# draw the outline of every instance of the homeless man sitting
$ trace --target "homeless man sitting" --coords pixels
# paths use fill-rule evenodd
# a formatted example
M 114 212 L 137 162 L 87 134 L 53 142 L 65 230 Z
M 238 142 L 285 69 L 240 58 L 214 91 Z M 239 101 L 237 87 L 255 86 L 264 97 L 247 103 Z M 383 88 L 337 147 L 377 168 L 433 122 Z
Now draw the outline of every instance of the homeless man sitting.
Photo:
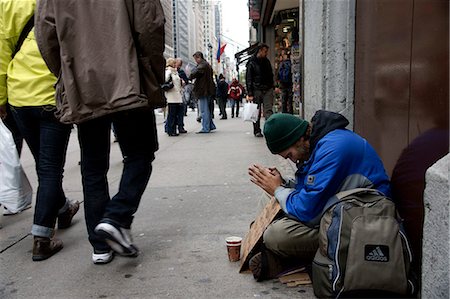
M 276 168 L 267 168 L 260 165 L 253 165 L 248 169 L 251 181 L 276 198 L 285 214 L 270 224 L 264 233 L 262 250 L 250 259 L 249 266 L 256 280 L 271 279 L 295 264 L 310 264 L 318 247 L 318 226 L 323 209 L 328 199 L 338 192 L 360 187 L 377 189 L 390 197 L 389 180 L 381 160 L 373 148 L 364 138 L 345 128 L 349 123 L 345 117 L 337 113 L 321 110 L 315 113 L 310 123 L 291 114 L 274 114 L 264 124 L 264 134 L 268 148 L 273 153 L 297 164 L 296 181 L 286 182 Z

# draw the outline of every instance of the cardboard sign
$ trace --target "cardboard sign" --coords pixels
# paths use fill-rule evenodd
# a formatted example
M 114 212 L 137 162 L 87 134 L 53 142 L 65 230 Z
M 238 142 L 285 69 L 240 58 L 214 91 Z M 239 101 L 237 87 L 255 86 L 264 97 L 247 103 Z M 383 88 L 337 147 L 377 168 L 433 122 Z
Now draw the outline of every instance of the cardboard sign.
M 280 212 L 281 208 L 277 200 L 273 196 L 258 216 L 252 225 L 251 225 L 250 229 L 242 243 L 241 250 L 242 251 L 240 273 L 248 269 L 248 261 L 250 258 L 249 254 L 251 253 L 255 246 L 262 237 L 264 232 L 270 223 L 274 222 L 273 221 Z

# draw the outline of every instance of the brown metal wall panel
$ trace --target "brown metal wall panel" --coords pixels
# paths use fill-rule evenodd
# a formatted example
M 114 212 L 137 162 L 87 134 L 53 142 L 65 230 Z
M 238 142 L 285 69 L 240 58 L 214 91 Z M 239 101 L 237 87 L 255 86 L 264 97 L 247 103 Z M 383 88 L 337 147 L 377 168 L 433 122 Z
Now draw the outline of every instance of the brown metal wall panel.
M 449 121 L 449 55 L 449 4 L 448 0 L 415 0 L 414 7 L 414 18 L 413 33 L 411 75 L 411 100 L 409 137 L 411 141 L 420 135 L 434 128 L 446 128 L 448 131 Z
M 449 47 L 448 12 L 449 7 L 448 0 L 414 0 L 414 7 L 412 41 L 410 101 L 409 120 L 409 144 L 402 152 L 393 171 L 391 183 L 394 197 L 400 214 L 404 220 L 404 225 L 406 232 L 409 237 L 414 258 L 413 268 L 419 275 L 421 270 L 422 244 L 424 209 L 423 197 L 425 186 L 425 174 L 428 168 L 448 153 L 449 143 L 449 120 L 448 111 L 449 107 L 448 98 L 449 77 L 448 72 L 449 63 L 448 56 Z
M 398 0 L 394 1 L 382 0 L 357 0 L 356 29 L 355 86 L 355 131 L 366 138 L 374 147 L 383 160 L 387 171 L 390 175 L 398 157 L 408 142 L 408 119 L 410 88 L 411 39 L 413 12 L 413 0 Z
M 420 277 L 423 222 L 424 213 L 423 198 L 426 170 L 449 151 L 449 17 L 449 0 L 425 0 L 385 1 L 357 0 L 356 37 L 355 102 L 355 130 L 369 140 L 379 153 L 391 178 L 393 198 L 404 221 L 405 228 L 410 240 L 414 258 L 413 268 Z

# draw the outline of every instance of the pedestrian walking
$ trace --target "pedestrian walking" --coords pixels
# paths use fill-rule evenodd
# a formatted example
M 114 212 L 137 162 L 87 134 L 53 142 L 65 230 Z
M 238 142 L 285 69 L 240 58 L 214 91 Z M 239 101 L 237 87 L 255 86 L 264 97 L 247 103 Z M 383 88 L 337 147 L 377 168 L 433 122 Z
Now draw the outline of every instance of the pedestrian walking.
M 234 116 L 239 117 L 239 107 L 243 92 L 242 87 L 240 86 L 242 86 L 236 78 L 233 78 L 232 82 L 229 87 L 228 93 L 229 99 L 230 97 L 231 109 L 231 117 L 234 118 Z
M 167 131 L 168 136 L 177 136 L 181 133 L 187 133 L 183 126 L 184 110 L 183 102 L 182 97 L 182 82 L 176 67 L 176 59 L 172 58 L 168 58 L 166 63 L 165 82 L 172 82 L 173 87 L 165 92 L 166 97 L 168 106 L 168 113 L 166 121 Z M 178 134 L 177 131 L 177 126 L 178 128 Z
M 67 147 L 71 129 L 71 125 L 60 123 L 55 117 L 56 105 L 54 96 L 55 92 L 53 86 L 56 81 L 55 76 L 50 72 L 40 54 L 36 42 L 33 31 L 36 0 L 15 1 L 11 0 L 0 1 L 0 21 L 5 26 L 0 27 L 1 67 L 0 94 L 0 109 L 5 117 L 6 105 L 10 106 L 10 112 L 16 123 L 18 128 L 28 145 L 35 161 L 38 183 L 34 217 L 31 232 L 33 239 L 32 261 L 41 261 L 50 257 L 63 248 L 63 242 L 53 236 L 57 220 L 59 229 L 68 228 L 71 224 L 72 219 L 79 209 L 79 202 L 71 202 L 66 198 L 62 185 L 64 167 Z
M 197 63 L 197 67 L 193 71 L 189 77 L 190 81 L 191 80 L 195 79 L 194 85 L 193 92 L 198 101 L 201 114 L 201 119 L 202 129 L 198 133 L 210 133 L 211 130 L 215 130 L 216 128 L 211 116 L 210 106 L 210 102 L 213 97 L 215 93 L 215 86 L 213 80 L 213 74 L 212 69 L 210 65 L 204 58 L 203 53 L 198 51 L 193 56 Z
M 219 80 L 217 84 L 217 97 L 220 111 L 221 115 L 221 119 L 227 119 L 227 115 L 226 108 L 228 96 L 228 84 L 225 80 L 223 74 L 219 74 Z
M 260 44 L 257 49 L 256 53 L 250 58 L 246 68 L 247 100 L 256 103 L 258 106 L 259 112 L 257 121 L 253 125 L 253 132 L 255 137 L 263 137 L 260 126 L 261 115 L 263 114 L 267 120 L 273 112 L 273 86 L 274 88 L 273 73 L 271 64 L 267 56 L 269 47 L 265 44 Z
M 61 122 L 77 124 L 81 155 L 81 169 L 86 223 L 90 242 L 93 248 L 92 261 L 97 264 L 110 262 L 114 258 L 113 251 L 123 256 L 134 257 L 140 253 L 132 238 L 131 229 L 133 218 L 150 178 L 154 153 L 158 148 L 154 109 L 161 106 L 165 101 L 160 85 L 164 83 L 164 13 L 159 0 L 98 1 L 94 0 L 39 0 L 36 12 L 36 38 L 43 57 L 52 73 L 58 76 L 56 87 L 56 97 L 58 104 L 57 115 Z M 114 126 L 120 148 L 124 157 L 122 174 L 117 193 L 110 197 L 107 173 L 109 169 L 111 122 Z

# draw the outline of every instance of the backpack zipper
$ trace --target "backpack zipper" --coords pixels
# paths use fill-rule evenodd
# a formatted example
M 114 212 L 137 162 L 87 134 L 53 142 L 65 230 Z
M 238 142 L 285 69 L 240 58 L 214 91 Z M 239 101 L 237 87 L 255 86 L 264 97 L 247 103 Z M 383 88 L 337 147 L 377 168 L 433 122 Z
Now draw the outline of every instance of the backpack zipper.
M 404 234 L 399 227 L 399 232 L 404 241 L 405 242 L 408 253 L 410 264 L 412 261 L 412 256 L 411 249 L 410 249 L 408 240 L 407 240 L 405 235 Z
M 340 272 L 339 259 L 338 261 L 339 253 L 339 247 L 341 238 L 341 234 L 343 218 L 342 214 L 343 212 L 344 205 L 341 205 L 340 210 L 340 223 L 339 227 L 338 238 L 336 247 L 335 258 L 335 263 L 337 271 L 337 274 L 335 279 L 333 283 L 333 291 L 336 291 L 336 285 L 341 273 Z
M 333 278 L 332 276 L 333 268 L 332 264 L 327 263 L 325 264 L 326 263 L 321 263 L 315 260 L 314 259 L 313 263 L 320 266 L 321 267 L 327 267 L 328 269 L 328 278 L 331 282 Z

